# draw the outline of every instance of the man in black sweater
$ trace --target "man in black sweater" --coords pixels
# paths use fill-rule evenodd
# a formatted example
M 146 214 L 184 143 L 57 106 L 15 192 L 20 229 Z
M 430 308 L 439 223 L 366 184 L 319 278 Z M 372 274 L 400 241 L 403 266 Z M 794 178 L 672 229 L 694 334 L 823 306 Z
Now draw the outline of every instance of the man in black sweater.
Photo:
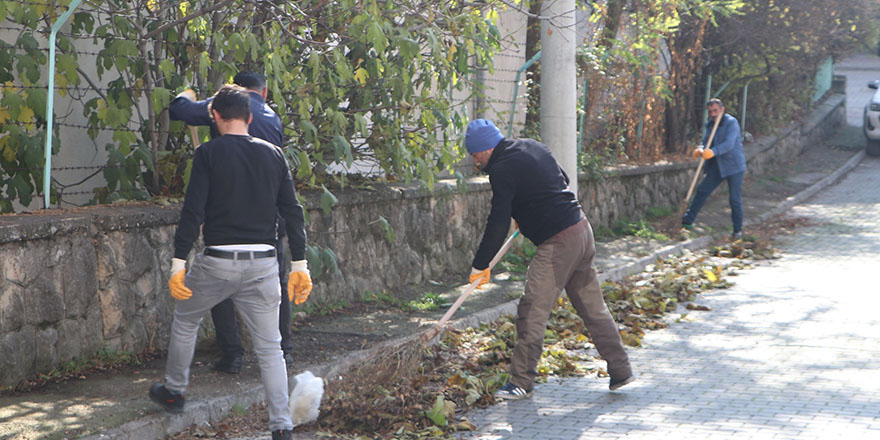
M 607 362 L 610 379 L 610 389 L 614 390 L 633 381 L 634 377 L 616 325 L 605 304 L 592 263 L 595 251 L 592 229 L 575 195 L 569 188 L 569 178 L 553 157 L 545 145 L 530 139 L 505 139 L 491 121 L 478 119 L 469 123 L 464 144 L 477 166 L 488 173 L 493 193 L 491 209 L 484 234 L 474 258 L 470 282 L 479 281 L 480 287 L 490 280 L 489 262 L 501 247 L 509 229 L 511 217 L 515 219 L 523 235 L 539 247 L 529 266 L 524 294 L 519 303 L 516 325 L 518 339 L 511 358 L 509 382 L 495 393 L 496 398 L 516 400 L 531 396 L 537 374 L 536 368 L 541 355 L 547 321 L 560 293 L 564 288 L 576 310 L 585 323 L 600 354 Z
M 252 120 L 248 127 L 248 133 L 252 136 L 264 140 L 283 148 L 283 128 L 280 118 L 265 101 L 268 91 L 266 78 L 258 72 L 242 71 L 234 75 L 233 82 L 248 90 Z M 213 369 L 235 375 L 241 371 L 244 350 L 237 325 L 234 306 L 231 300 L 225 300 L 212 308 L 211 313 L 215 328 L 217 345 L 221 352 L 221 358 L 214 362 Z M 212 139 L 219 135 L 210 115 L 211 98 L 197 101 L 194 91 L 188 89 L 181 93 L 169 104 L 170 119 L 183 121 L 192 126 L 206 125 L 210 127 Z M 290 304 L 283 295 L 279 311 L 279 329 L 281 333 L 281 346 L 287 364 L 292 362 L 292 347 L 290 325 Z M 284 248 L 284 223 L 279 219 L 279 236 L 276 245 L 278 256 L 281 290 L 286 292 L 287 286 L 286 280 L 283 276 L 287 269 Z
M 305 259 L 305 235 L 303 208 L 298 203 L 288 165 L 279 147 L 248 135 L 248 124 L 251 119 L 247 90 L 237 86 L 228 85 L 221 88 L 214 97 L 211 111 L 220 135 L 195 151 L 190 180 L 175 237 L 169 289 L 176 300 L 166 367 L 165 384 L 154 384 L 149 391 L 150 398 L 170 412 L 181 412 L 199 326 L 203 315 L 221 301 L 231 298 L 240 312 L 251 333 L 268 402 L 269 424 L 273 440 L 291 438 L 292 423 L 288 407 L 288 384 L 277 323 L 281 293 L 276 255 L 276 220 L 279 214 L 286 222 L 287 234 L 293 260 L 286 293 L 290 301 L 300 304 L 308 298 L 312 285 Z M 188 274 L 185 269 L 186 259 L 202 226 L 205 252 L 197 254 Z

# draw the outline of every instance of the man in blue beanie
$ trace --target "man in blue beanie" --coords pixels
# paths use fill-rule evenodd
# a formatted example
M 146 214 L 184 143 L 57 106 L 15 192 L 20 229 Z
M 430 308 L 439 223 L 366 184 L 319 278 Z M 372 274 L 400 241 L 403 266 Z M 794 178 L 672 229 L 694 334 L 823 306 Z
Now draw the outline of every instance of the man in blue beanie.
M 497 399 L 515 400 L 531 396 L 537 374 L 536 368 L 542 352 L 546 324 L 563 288 L 585 324 L 601 357 L 606 360 L 612 391 L 635 380 L 615 322 L 605 304 L 593 264 L 595 249 L 592 229 L 575 195 L 569 188 L 569 178 L 544 144 L 530 139 L 506 139 L 490 120 L 478 119 L 469 123 L 464 144 L 477 166 L 488 174 L 493 192 L 491 209 L 483 237 L 474 258 L 469 282 L 479 281 L 480 287 L 490 280 L 489 262 L 501 247 L 509 229 L 511 216 L 516 220 L 522 234 L 538 246 L 536 254 L 529 265 L 524 294 L 519 303 L 516 324 L 518 339 L 510 362 L 510 381 L 494 394 Z

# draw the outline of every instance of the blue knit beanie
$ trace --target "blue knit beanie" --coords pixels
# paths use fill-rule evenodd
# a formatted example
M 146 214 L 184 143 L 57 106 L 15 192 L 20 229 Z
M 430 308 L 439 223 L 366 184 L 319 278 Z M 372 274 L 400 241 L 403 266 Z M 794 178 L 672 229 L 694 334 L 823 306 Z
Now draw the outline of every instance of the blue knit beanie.
M 494 148 L 504 137 L 495 125 L 491 121 L 484 119 L 476 119 L 471 122 L 468 127 L 466 132 L 465 143 L 466 148 L 469 154 L 473 154 Z

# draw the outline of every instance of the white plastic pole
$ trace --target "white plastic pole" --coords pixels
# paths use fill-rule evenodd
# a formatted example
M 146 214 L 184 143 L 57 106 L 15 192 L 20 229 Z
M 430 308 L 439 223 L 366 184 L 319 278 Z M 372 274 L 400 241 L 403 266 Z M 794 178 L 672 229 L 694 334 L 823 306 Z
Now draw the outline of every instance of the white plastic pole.
M 44 203 L 44 208 L 48 209 L 50 204 L 51 163 L 52 149 L 52 141 L 54 110 L 54 99 L 55 53 L 55 44 L 57 33 L 81 2 L 81 0 L 72 0 L 67 10 L 58 19 L 52 26 L 49 38 L 49 55 L 48 78 L 47 107 L 46 114 L 47 121 L 46 130 L 45 163 L 43 181 Z

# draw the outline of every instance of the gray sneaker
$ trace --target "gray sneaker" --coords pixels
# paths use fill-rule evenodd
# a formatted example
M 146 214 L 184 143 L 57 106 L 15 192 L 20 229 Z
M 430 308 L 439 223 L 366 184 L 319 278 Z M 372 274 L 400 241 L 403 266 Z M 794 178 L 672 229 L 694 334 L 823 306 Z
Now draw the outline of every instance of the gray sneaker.
M 532 396 L 532 392 L 524 390 L 524 389 L 514 385 L 510 382 L 507 382 L 504 386 L 494 393 L 495 400 L 518 400 L 528 398 Z
M 743 235 L 742 231 L 735 231 L 731 236 L 731 241 L 736 241 L 743 240 Z
M 609 387 L 610 390 L 616 390 L 622 387 L 635 381 L 636 379 L 635 375 L 630 375 L 629 377 L 622 379 L 618 380 L 612 377 L 610 380 Z

